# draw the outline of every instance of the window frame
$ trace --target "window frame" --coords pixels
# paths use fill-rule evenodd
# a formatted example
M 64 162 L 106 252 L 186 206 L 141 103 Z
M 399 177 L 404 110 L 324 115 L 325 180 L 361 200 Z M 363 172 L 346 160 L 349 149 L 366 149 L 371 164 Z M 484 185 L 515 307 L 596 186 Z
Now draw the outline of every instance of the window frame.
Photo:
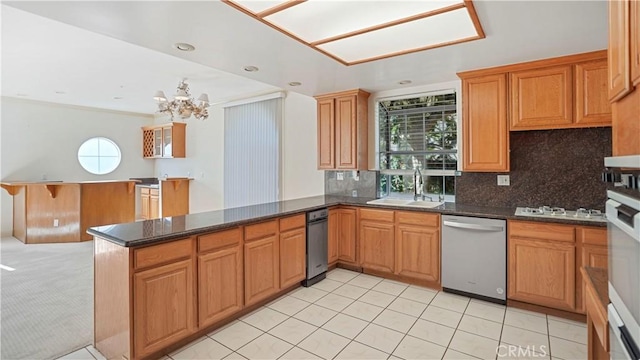
M 76 153 L 76 158 L 78 162 L 82 169 L 91 174 L 99 176 L 111 174 L 119 168 L 122 163 L 122 151 L 117 143 L 112 139 L 105 136 L 100 135 L 88 138 L 80 144 Z M 113 145 L 118 154 L 117 158 L 118 160 L 116 166 L 112 170 L 105 172 L 94 172 L 90 170 L 84 165 L 80 159 L 81 157 L 88 158 L 98 158 L 98 170 L 100 170 L 100 159 L 103 157 L 108 157 L 110 158 L 114 156 L 100 156 L 100 153 L 96 156 L 90 155 L 81 155 L 80 151 L 84 145 L 90 141 L 98 141 L 96 142 L 104 141 Z

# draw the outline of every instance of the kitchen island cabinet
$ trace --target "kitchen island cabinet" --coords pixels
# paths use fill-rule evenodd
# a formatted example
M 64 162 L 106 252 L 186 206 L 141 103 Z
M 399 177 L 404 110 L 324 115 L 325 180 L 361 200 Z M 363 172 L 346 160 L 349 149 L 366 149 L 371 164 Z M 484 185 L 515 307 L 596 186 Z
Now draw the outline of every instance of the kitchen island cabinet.
M 135 221 L 135 180 L 112 180 L 114 181 L 58 182 L 2 182 L 1 186 L 13 196 L 13 236 L 26 244 L 41 243 L 79 242 L 93 239 L 86 232 L 88 228 L 103 225 Z

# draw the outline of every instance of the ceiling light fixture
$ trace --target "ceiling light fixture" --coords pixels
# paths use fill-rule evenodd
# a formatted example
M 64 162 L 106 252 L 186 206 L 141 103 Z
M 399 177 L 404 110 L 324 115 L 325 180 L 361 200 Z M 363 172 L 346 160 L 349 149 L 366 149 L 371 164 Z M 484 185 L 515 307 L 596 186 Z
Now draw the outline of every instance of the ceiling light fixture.
M 195 50 L 195 46 L 192 45 L 187 43 L 176 43 L 172 46 L 178 50 L 183 51 L 190 52 L 188 51 L 193 51 Z
M 56 94 L 66 94 L 66 92 L 64 91 L 55 91 Z
M 116 100 L 120 100 L 124 98 L 119 96 L 118 96 L 114 96 L 113 99 Z
M 410 80 L 401 80 L 403 81 L 399 81 L 398 84 L 401 85 L 405 85 L 410 84 L 413 82 Z
M 28 95 L 24 93 L 17 93 L 16 95 L 20 97 L 27 97 Z
M 292 87 L 303 85 L 301 84 L 303 83 L 299 82 L 295 81 L 297 82 L 289 82 L 288 85 L 290 86 L 294 86 Z
M 186 79 L 182 79 L 178 85 L 176 93 L 173 100 L 169 101 L 166 97 L 163 91 L 157 91 L 154 96 L 154 100 L 158 103 L 158 112 L 170 115 L 172 120 L 174 119 L 174 115 L 178 115 L 182 119 L 186 119 L 193 116 L 197 119 L 204 120 L 208 118 L 208 111 L 207 109 L 210 105 L 208 95 L 204 92 L 198 99 L 198 104 L 196 105 L 191 97 Z
M 245 66 L 244 69 L 245 71 L 250 72 L 256 72 L 260 69 L 258 67 L 254 66 Z

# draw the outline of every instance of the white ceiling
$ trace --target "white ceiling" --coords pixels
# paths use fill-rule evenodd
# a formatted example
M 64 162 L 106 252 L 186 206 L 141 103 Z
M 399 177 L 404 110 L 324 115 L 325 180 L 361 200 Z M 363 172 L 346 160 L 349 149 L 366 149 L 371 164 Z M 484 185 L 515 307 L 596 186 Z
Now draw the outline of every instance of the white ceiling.
M 41 92 L 48 102 L 63 97 L 79 99 L 82 105 L 150 112 L 156 108 L 149 102 L 154 91 L 160 89 L 172 94 L 180 77 L 189 77 L 193 96 L 206 91 L 212 100 L 265 91 L 278 87 L 310 95 L 355 88 L 361 88 L 372 92 L 400 88 L 398 80 L 413 80 L 412 86 L 456 80 L 455 72 L 602 49 L 607 47 L 607 1 L 491 1 L 475 0 L 474 5 L 486 35 L 484 39 L 347 67 L 219 1 L 121 1 L 87 2 L 83 1 L 3 2 L 2 12 L 2 91 L 6 95 L 24 92 L 34 97 Z M 197 46 L 195 52 L 179 52 L 171 46 L 177 42 L 186 42 Z M 22 13 L 17 8 L 71 25 L 71 27 Z M 259 66 L 260 72 L 250 73 L 242 71 L 245 65 Z M 303 82 L 303 86 L 292 88 L 286 84 L 293 81 Z M 221 71 L 263 82 L 259 83 L 244 80 Z M 116 108 L 113 96 L 125 96 Z M 54 91 L 63 86 L 67 94 L 60 96 Z

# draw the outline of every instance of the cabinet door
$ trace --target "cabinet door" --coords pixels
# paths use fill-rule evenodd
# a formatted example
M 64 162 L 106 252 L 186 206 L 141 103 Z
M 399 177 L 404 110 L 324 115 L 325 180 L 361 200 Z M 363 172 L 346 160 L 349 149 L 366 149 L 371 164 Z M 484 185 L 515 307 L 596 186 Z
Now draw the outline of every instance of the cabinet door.
M 516 238 L 510 238 L 508 246 L 509 257 L 508 262 L 508 298 L 548 307 L 571 311 L 575 309 L 575 244 Z
M 362 267 L 383 272 L 394 273 L 395 255 L 394 228 L 393 224 L 370 222 L 372 221 L 360 221 L 360 232 L 359 236 L 360 242 L 360 257 Z
M 160 218 L 160 210 L 159 195 L 155 194 L 151 194 L 149 198 L 149 219 L 155 219 Z
M 205 327 L 229 316 L 243 308 L 243 262 L 242 249 L 239 245 L 234 247 L 198 256 L 198 290 L 199 320 L 198 324 L 200 328 Z
M 338 225 L 338 211 L 334 209 L 329 211 L 328 222 L 328 264 L 332 264 L 338 260 L 338 240 L 339 236 Z
M 245 305 L 247 306 L 255 303 L 277 292 L 279 289 L 280 278 L 279 273 L 279 254 L 278 240 L 276 236 L 270 236 L 265 238 L 245 243 L 244 247 L 245 285 Z
M 338 239 L 338 257 L 340 261 L 355 264 L 357 263 L 356 238 L 356 209 L 340 209 L 338 212 L 338 227 L 337 231 Z
M 336 133 L 335 138 L 336 158 L 336 169 L 358 169 L 357 158 L 357 115 L 356 111 L 357 105 L 357 96 L 349 96 L 339 97 L 335 99 L 335 113 Z
M 335 120 L 334 116 L 335 112 L 334 107 L 334 98 L 322 99 L 317 101 L 318 141 L 318 169 L 335 169 Z
M 164 127 L 166 128 L 162 128 L 163 140 L 163 145 L 162 156 L 165 157 L 171 157 L 173 156 L 172 147 L 173 146 L 172 139 L 172 127 Z
M 298 283 L 305 279 L 306 271 L 306 233 L 305 228 L 300 228 L 280 233 L 280 288 L 283 289 L 296 283 Z
M 607 79 L 608 70 L 606 58 L 603 60 L 579 64 L 575 65 L 575 87 L 576 93 L 575 104 L 575 123 L 581 125 L 611 125 L 611 106 L 608 100 Z
M 510 130 L 528 130 L 562 128 L 573 123 L 573 92 L 572 69 L 570 65 L 514 72 L 510 74 L 510 90 L 511 94 L 510 103 L 511 109 Z
M 141 217 L 144 219 L 150 219 L 151 214 L 150 213 L 150 196 L 149 194 L 141 193 L 141 200 L 140 204 L 141 208 Z
M 162 130 L 160 127 L 159 129 L 155 129 L 153 130 L 154 134 L 154 157 L 162 157 L 163 151 L 163 144 L 162 146 L 163 136 Z
M 193 281 L 193 260 L 186 260 L 154 268 L 134 274 L 133 304 L 134 348 L 134 358 L 140 358 L 170 345 L 191 334 L 195 331 L 195 313 Z
M 605 246 L 584 245 L 582 249 L 581 259 L 580 263 L 576 265 L 576 288 L 579 290 L 576 295 L 576 310 L 581 313 L 584 313 L 586 309 L 586 285 L 579 269 L 583 266 L 608 269 L 608 254 L 607 247 Z
M 608 53 L 609 74 L 608 79 L 608 92 L 610 101 L 616 101 L 623 97 L 631 91 L 630 74 L 630 48 L 629 33 L 630 29 L 629 18 L 629 0 L 613 0 L 609 2 L 609 30 Z
M 634 0 L 636 1 L 630 1 L 630 56 L 631 68 L 630 70 L 632 83 L 637 86 L 640 85 L 640 1 Z
M 463 171 L 490 172 L 496 172 L 509 171 L 509 132 L 507 118 L 507 100 L 506 75 L 501 74 L 463 80 L 463 122 L 462 126 L 463 132 Z
M 421 280 L 425 280 L 433 282 L 439 282 L 440 278 L 440 236 L 438 228 L 420 226 L 398 225 L 395 238 L 396 244 L 396 255 L 395 272 L 396 274 Z

